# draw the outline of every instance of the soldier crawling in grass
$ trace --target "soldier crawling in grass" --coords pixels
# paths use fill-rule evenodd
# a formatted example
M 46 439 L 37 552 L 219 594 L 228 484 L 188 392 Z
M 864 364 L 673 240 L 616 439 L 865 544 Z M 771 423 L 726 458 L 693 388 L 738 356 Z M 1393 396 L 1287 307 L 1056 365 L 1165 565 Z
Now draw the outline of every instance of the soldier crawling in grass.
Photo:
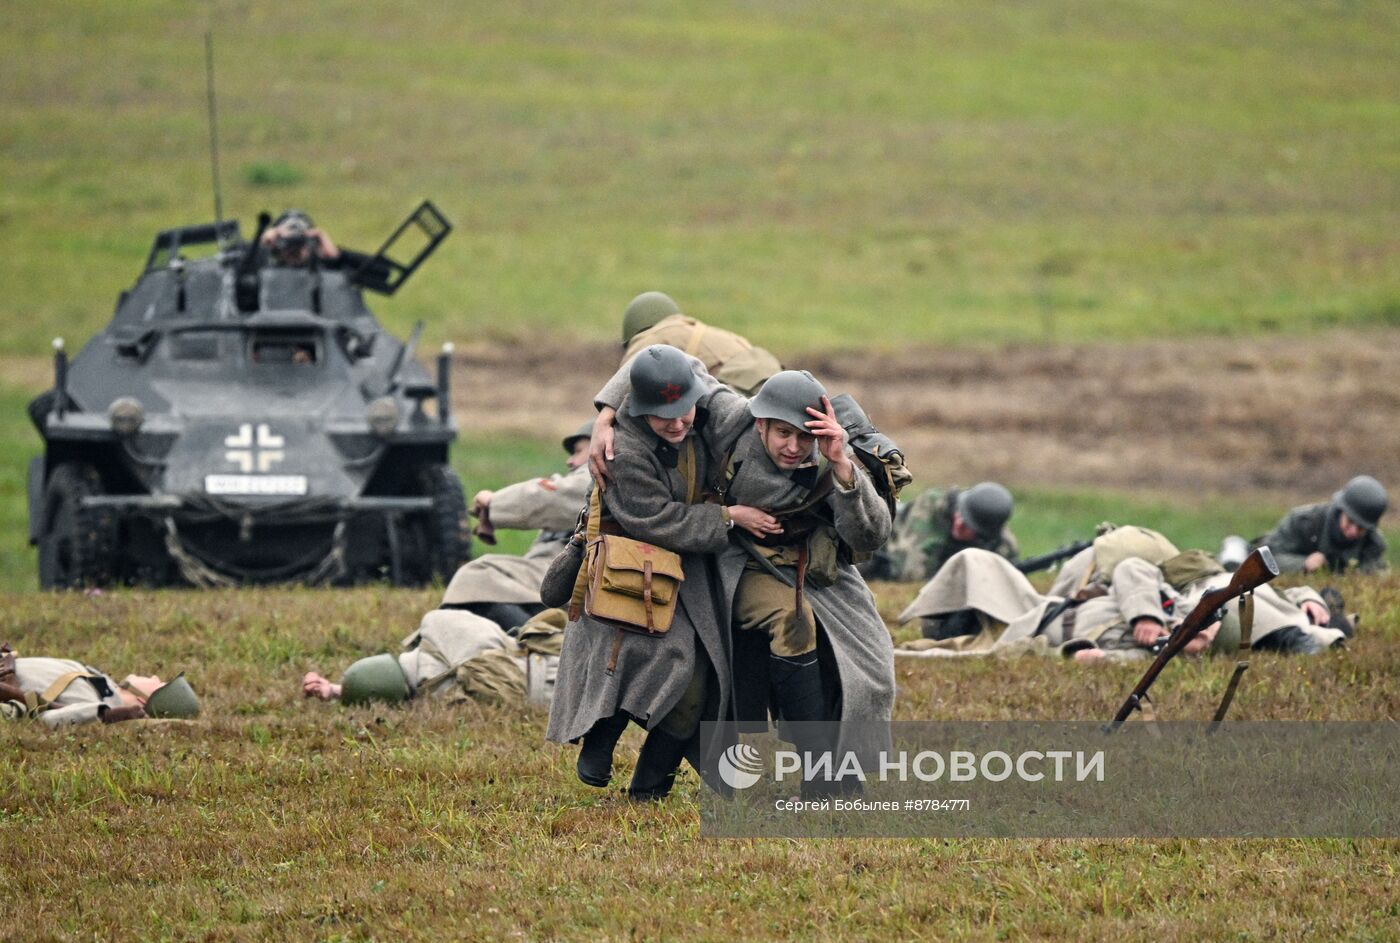
M 1379 530 L 1379 523 L 1388 506 L 1388 496 L 1384 487 L 1373 477 L 1362 475 L 1353 478 L 1327 502 L 1294 508 L 1268 534 L 1254 542 L 1255 546 L 1268 545 L 1282 573 L 1312 573 L 1325 568 L 1333 573 L 1354 569 L 1362 573 L 1379 573 L 1388 569 L 1386 540 Z
M 929 489 L 897 507 L 893 532 L 888 543 L 859 568 L 866 578 L 905 581 L 928 580 L 958 552 L 973 547 L 993 552 L 1012 562 L 1020 552 L 1016 538 L 1007 525 L 1014 509 L 1013 496 L 1002 484 L 988 481 L 966 489 L 955 488 L 944 491 Z

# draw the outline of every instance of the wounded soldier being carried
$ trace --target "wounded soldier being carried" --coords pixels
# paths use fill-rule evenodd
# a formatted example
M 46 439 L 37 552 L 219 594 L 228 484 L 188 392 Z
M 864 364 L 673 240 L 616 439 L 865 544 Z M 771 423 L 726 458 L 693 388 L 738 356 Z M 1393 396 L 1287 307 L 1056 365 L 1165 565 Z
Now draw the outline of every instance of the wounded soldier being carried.
M 973 549 L 958 553 L 922 590 L 900 617 L 900 623 L 916 618 L 939 623 L 935 636 L 903 644 L 896 654 L 922 657 L 1030 653 L 1059 654 L 1080 661 L 1148 658 L 1206 592 L 1228 583 L 1230 575 L 1203 550 L 1178 551 L 1164 536 L 1142 527 L 1118 527 L 1107 532 L 1069 561 L 1047 594 L 1039 593 L 1015 567 L 994 553 Z M 1303 654 L 1318 652 L 1340 644 L 1351 629 L 1340 612 L 1340 600 L 1330 608 L 1312 588 L 1298 587 L 1280 592 L 1267 585 L 1257 588 L 1252 648 Z M 1206 629 L 1185 647 L 1190 655 L 1213 650 L 1233 650 L 1239 639 L 1238 600 L 1229 603 L 1224 620 Z

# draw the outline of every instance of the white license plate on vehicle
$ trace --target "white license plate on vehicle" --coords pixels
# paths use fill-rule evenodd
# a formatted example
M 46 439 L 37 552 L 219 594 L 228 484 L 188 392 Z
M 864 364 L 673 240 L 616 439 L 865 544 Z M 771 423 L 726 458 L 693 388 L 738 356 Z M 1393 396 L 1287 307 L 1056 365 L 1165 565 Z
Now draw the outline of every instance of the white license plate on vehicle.
M 217 474 L 205 476 L 205 492 L 211 495 L 256 495 L 301 496 L 307 493 L 308 483 L 305 475 L 257 475 Z

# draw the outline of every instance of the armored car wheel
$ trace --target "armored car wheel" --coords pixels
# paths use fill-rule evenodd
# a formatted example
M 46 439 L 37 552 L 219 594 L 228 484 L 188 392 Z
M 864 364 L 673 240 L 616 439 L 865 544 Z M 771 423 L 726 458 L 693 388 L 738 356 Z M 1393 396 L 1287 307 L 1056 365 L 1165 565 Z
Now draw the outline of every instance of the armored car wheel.
M 93 466 L 82 463 L 64 463 L 53 469 L 45 489 L 45 529 L 38 542 L 40 587 L 44 589 L 66 589 L 105 585 L 112 581 L 118 534 L 117 520 L 111 509 L 83 507 L 82 498 L 104 494 L 101 476 Z
M 470 558 L 469 521 L 462 484 L 455 470 L 445 464 L 426 465 L 418 472 L 423 493 L 432 498 L 432 509 L 428 514 L 426 538 L 428 561 L 431 568 L 428 579 L 435 575 L 445 583 L 451 580 L 457 569 Z

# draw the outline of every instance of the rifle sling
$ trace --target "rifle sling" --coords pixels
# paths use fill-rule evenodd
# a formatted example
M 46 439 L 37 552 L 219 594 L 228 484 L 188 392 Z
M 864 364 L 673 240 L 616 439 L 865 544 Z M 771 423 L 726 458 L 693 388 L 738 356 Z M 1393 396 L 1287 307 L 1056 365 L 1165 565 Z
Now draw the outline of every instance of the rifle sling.
M 1250 591 L 1242 594 L 1239 605 L 1240 639 L 1238 650 L 1238 660 L 1226 689 L 1213 717 L 1210 731 L 1214 732 L 1223 721 L 1232 703 L 1243 676 L 1249 665 L 1248 655 L 1252 644 L 1252 631 L 1254 616 L 1254 592 Z

